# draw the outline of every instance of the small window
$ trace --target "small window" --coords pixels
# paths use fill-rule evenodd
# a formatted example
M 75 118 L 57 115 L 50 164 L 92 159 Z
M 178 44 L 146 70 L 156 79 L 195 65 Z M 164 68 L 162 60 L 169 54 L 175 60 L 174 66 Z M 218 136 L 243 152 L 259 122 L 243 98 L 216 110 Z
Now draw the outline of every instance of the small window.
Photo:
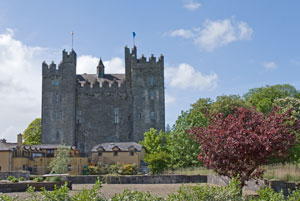
M 155 78 L 151 77 L 150 76 L 149 81 L 150 86 L 153 86 L 154 84 L 154 79 Z
M 42 153 L 32 153 L 32 156 L 33 158 L 37 158 L 42 157 Z
M 23 163 L 23 170 L 26 170 L 26 167 Z
M 150 99 L 153 100 L 155 99 L 155 91 L 154 90 L 150 90 Z
M 114 151 L 114 156 L 118 156 L 118 151 Z
M 71 164 L 68 164 L 67 167 L 67 171 L 71 171 L 72 169 L 72 168 Z
M 155 120 L 155 112 L 151 112 L 150 114 L 150 118 L 151 120 Z
M 58 86 L 59 85 L 59 81 L 55 79 L 51 80 L 51 85 L 54 86 Z
M 0 167 L 0 172 L 1 170 L 1 165 Z
M 57 93 L 56 92 L 55 101 L 57 103 L 61 102 L 60 101 L 60 95 Z
M 46 150 L 47 157 L 54 157 L 54 150 L 52 149 L 48 150 Z
M 60 134 L 57 130 L 56 137 L 56 141 L 59 141 L 60 139 Z
M 119 115 L 120 117 L 119 112 L 119 108 L 115 108 L 114 111 L 114 122 L 115 124 L 119 124 Z
M 130 151 L 129 154 L 130 156 L 134 156 L 134 151 Z
M 62 112 L 60 111 L 56 111 L 55 113 L 55 117 L 57 120 L 61 120 L 62 118 Z
M 142 117 L 142 113 L 139 113 L 139 119 L 143 118 Z
M 100 150 L 98 153 L 99 158 L 100 157 L 102 156 L 102 152 Z

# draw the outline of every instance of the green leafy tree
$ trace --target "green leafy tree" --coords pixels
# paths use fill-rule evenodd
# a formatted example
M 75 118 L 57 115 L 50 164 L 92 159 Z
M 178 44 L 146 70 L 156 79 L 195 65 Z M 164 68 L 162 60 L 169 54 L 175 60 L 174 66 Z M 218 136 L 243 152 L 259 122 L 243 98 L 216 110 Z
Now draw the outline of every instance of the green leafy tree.
M 67 173 L 67 167 L 70 161 L 70 148 L 64 145 L 60 145 L 57 149 L 57 153 L 55 158 L 51 161 L 49 166 L 51 169 L 51 173 L 62 174 Z
M 37 119 L 33 120 L 25 130 L 23 134 L 24 142 L 25 145 L 36 145 L 41 144 L 41 118 L 35 118 Z
M 157 130 L 153 128 L 150 128 L 149 132 L 145 132 L 144 135 L 144 140 L 139 142 L 139 143 L 145 147 L 147 154 L 151 154 L 156 153 L 163 151 L 166 151 L 166 145 L 165 147 L 166 141 L 166 135 L 163 131 L 159 131 L 159 133 L 157 133 Z
M 228 115 L 229 114 L 233 114 L 234 112 L 234 108 L 241 107 L 247 107 L 247 105 L 246 103 L 240 96 L 236 95 L 222 95 L 224 96 L 219 96 L 217 97 L 215 102 L 211 103 L 210 108 L 210 112 L 209 110 L 210 116 L 221 113 L 225 119 Z
M 170 156 L 166 151 L 161 151 L 159 152 L 154 153 L 150 154 L 147 154 L 146 158 L 145 156 L 145 160 L 148 164 L 148 166 L 150 170 L 153 174 L 158 174 L 163 173 L 167 168 L 168 170 L 168 165 L 171 157 Z
M 200 112 L 182 112 L 178 118 L 171 133 L 168 135 L 167 142 L 168 153 L 170 154 L 171 158 L 171 164 L 172 168 L 176 168 L 196 166 L 201 165 L 198 159 L 198 154 L 200 153 L 201 149 L 198 142 L 193 139 L 187 131 L 189 129 L 193 126 L 205 126 L 208 122 L 205 116 Z
M 272 107 L 275 100 L 280 98 L 291 97 L 298 97 L 299 93 L 296 89 L 296 88 L 288 84 L 282 84 L 284 85 L 277 84 L 279 85 L 274 85 L 270 86 L 268 85 L 265 87 L 255 88 L 251 89 L 245 94 L 244 95 L 245 100 L 249 102 L 251 104 L 256 107 L 257 110 L 262 112 L 265 114 L 271 112 L 273 107 Z
M 298 98 L 291 97 L 287 97 L 285 98 L 276 99 L 273 104 L 273 107 L 276 107 L 280 113 L 284 113 L 289 111 L 290 110 L 292 121 L 287 123 L 293 123 L 298 120 L 300 120 L 300 99 Z M 296 136 L 296 141 L 295 145 L 288 150 L 288 154 L 287 158 L 284 159 L 280 158 L 272 159 L 271 162 L 276 162 L 274 163 L 283 162 L 291 162 L 300 163 L 300 134 L 295 132 L 294 133 Z

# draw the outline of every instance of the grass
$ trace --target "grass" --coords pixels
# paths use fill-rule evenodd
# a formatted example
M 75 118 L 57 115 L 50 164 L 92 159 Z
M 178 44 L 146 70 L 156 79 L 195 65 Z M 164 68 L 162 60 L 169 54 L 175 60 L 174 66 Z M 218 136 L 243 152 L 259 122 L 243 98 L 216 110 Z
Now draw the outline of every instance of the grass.
M 291 181 L 300 182 L 300 165 L 294 164 L 272 164 L 274 165 L 270 165 L 264 166 L 265 172 L 263 176 L 263 178 L 268 179 L 277 179 L 287 181 Z M 198 174 L 202 175 L 206 175 L 210 174 L 212 175 L 216 175 L 216 173 L 212 170 L 207 169 L 203 167 L 191 167 L 189 168 L 184 168 L 173 170 L 169 170 L 164 173 L 167 174 L 175 174 L 194 175 L 198 175 Z
M 203 167 L 191 167 L 189 168 L 182 168 L 174 170 L 168 170 L 168 171 L 164 173 L 167 174 L 175 174 L 192 175 L 202 175 L 215 174 L 213 170 L 210 170 Z
M 300 166 L 297 164 L 276 164 L 272 165 L 264 166 L 265 172 L 263 177 L 267 179 L 276 179 L 288 181 L 294 181 L 299 182 L 300 180 Z

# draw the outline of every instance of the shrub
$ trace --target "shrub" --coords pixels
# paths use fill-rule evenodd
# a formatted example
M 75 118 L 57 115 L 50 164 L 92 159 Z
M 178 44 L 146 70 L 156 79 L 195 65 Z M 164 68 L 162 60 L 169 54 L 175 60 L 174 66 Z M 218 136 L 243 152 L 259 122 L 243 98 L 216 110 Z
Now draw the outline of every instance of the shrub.
M 9 181 L 13 183 L 16 183 L 20 181 L 16 178 L 17 177 L 12 176 L 8 176 L 7 179 Z
M 66 180 L 62 177 L 58 176 L 54 176 L 52 177 L 47 177 L 46 181 L 51 182 L 57 182 L 64 181 Z
M 96 166 L 88 166 L 88 171 L 89 175 L 98 175 L 99 174 L 98 169 L 98 167 Z
M 92 189 L 89 190 L 85 188 L 81 191 L 72 196 L 71 199 L 73 201 L 85 201 L 89 200 L 90 201 L 95 200 L 100 201 L 104 200 L 102 201 L 106 200 L 102 198 L 99 196 L 99 191 L 102 186 L 101 182 L 99 178 L 99 176 L 95 184 L 96 185 L 93 185 Z
M 19 176 L 18 181 L 25 181 L 25 178 L 24 177 L 20 177 Z
M 133 175 L 137 174 L 137 165 L 133 164 L 126 164 L 121 167 L 121 173 L 119 174 L 126 175 Z
M 100 162 L 98 162 L 97 165 L 98 169 L 98 173 L 101 175 L 108 174 L 109 172 L 109 166 L 104 164 Z
M 166 200 L 166 199 L 156 196 L 151 195 L 151 193 L 149 192 L 129 191 L 131 190 L 126 189 L 120 194 L 115 194 L 111 199 L 111 201 L 131 201 L 135 200 L 140 201 L 161 201 Z
M 110 164 L 109 173 L 112 174 L 119 174 L 121 166 L 119 165 L 121 164 L 112 164 L 111 166 Z
M 36 182 L 43 182 L 44 178 L 43 180 L 43 177 L 35 177 L 33 180 Z
M 163 172 L 168 168 L 168 164 L 170 159 L 170 155 L 166 152 L 162 151 L 160 152 L 151 154 L 147 154 L 145 160 L 148 164 L 148 166 L 150 170 L 153 174 L 158 174 Z

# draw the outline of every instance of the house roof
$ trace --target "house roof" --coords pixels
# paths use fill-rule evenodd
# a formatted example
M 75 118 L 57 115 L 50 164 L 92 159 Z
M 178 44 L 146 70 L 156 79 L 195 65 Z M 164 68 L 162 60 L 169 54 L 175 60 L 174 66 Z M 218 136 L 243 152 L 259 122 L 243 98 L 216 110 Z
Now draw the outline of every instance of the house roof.
M 101 147 L 102 147 L 104 151 L 113 151 L 114 146 L 115 147 L 118 147 L 120 151 L 130 151 L 128 150 L 132 147 L 138 151 L 141 151 L 143 146 L 137 143 L 133 142 L 115 142 L 113 143 L 105 143 L 99 144 L 93 147 L 92 152 L 97 152 L 97 150 Z
M 114 81 L 120 82 L 122 83 L 125 79 L 125 74 L 104 74 L 104 78 L 98 78 L 97 74 L 77 74 L 77 78 L 78 82 L 82 84 L 86 82 L 87 81 L 92 84 L 94 84 L 97 80 L 98 82 L 105 81 L 111 82 Z
M 7 151 L 12 150 L 12 149 L 17 147 L 17 143 L 6 143 L 0 142 L 0 151 Z

